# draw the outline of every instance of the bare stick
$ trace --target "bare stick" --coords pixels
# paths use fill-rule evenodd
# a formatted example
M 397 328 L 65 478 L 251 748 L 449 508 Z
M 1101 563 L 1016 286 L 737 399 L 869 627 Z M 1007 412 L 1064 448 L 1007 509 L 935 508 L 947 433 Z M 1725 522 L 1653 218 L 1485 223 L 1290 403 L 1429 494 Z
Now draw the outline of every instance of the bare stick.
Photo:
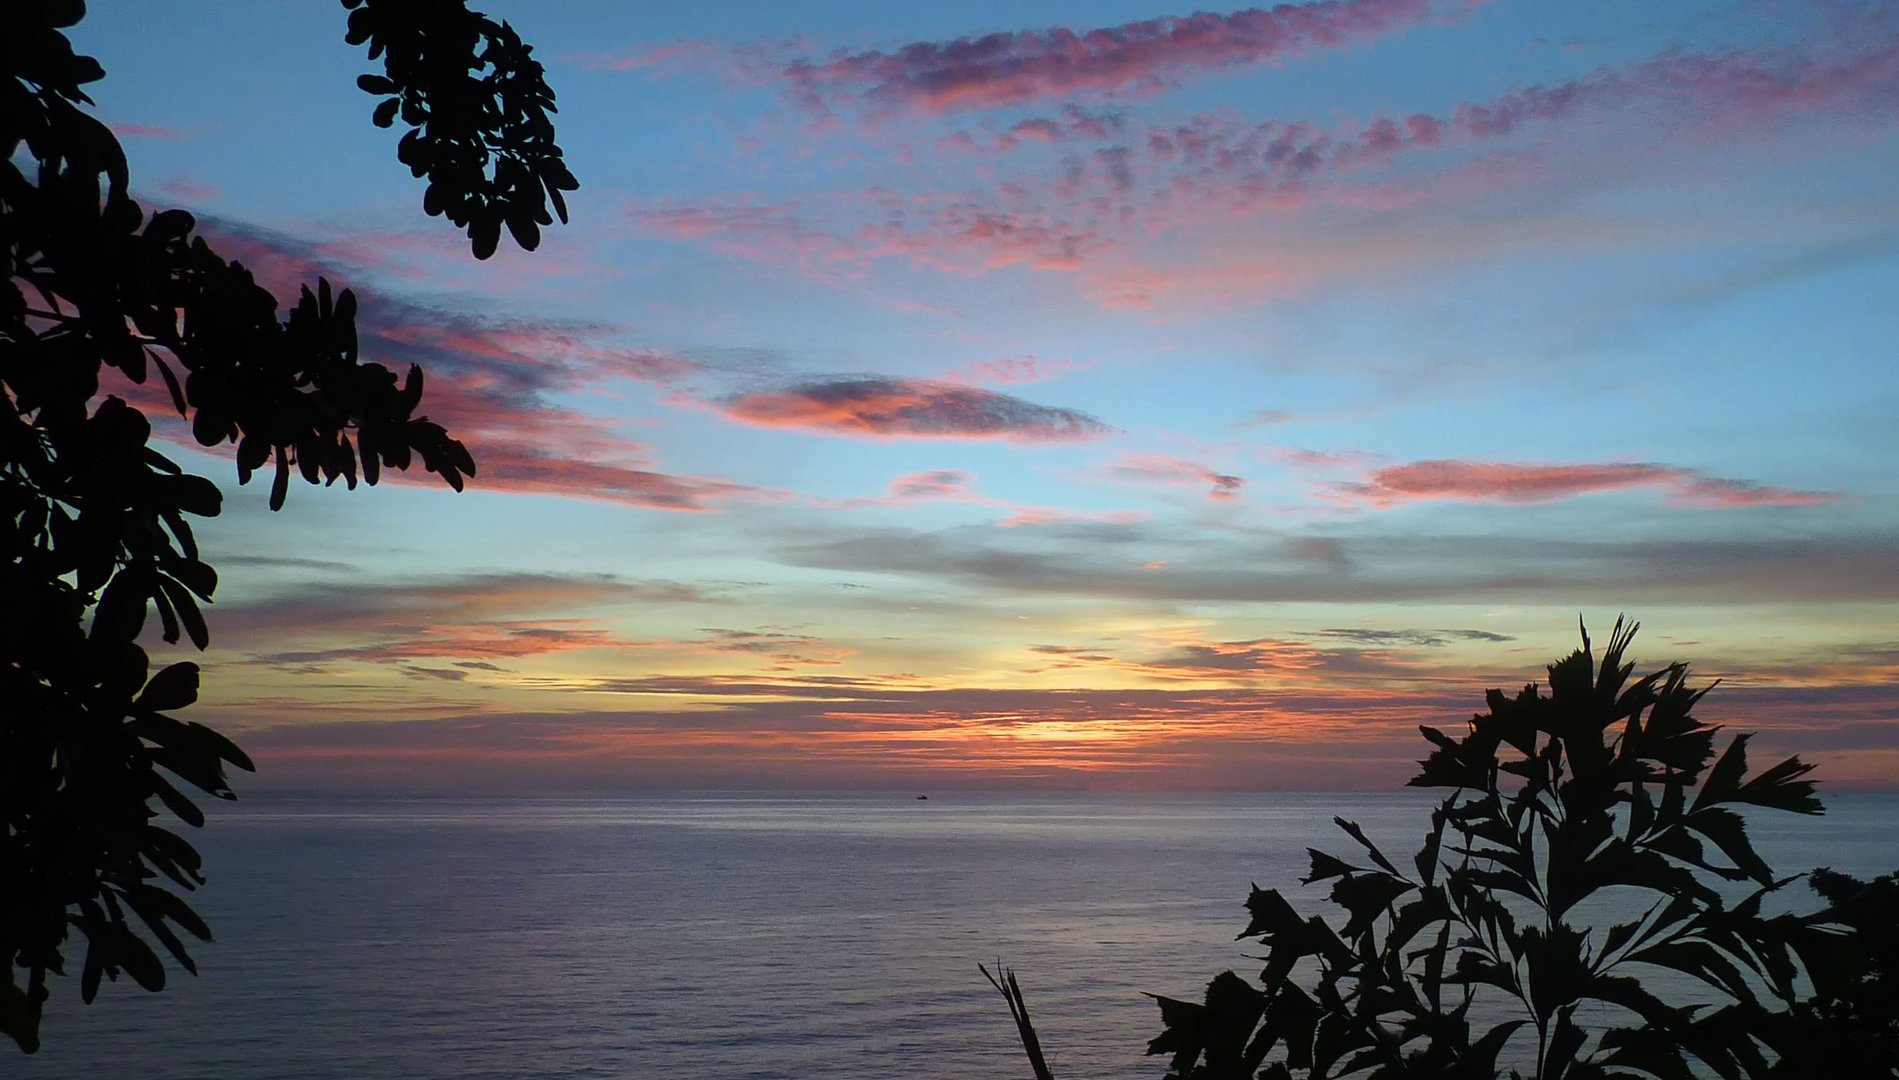
M 1000 980 L 983 965 L 978 965 L 980 971 L 996 990 L 1005 998 L 1037 1080 L 1053 1080 L 1053 1075 L 1045 1061 L 1037 1034 L 1032 1024 L 1026 1004 L 1013 971 L 1003 967 L 998 960 L 998 970 L 1001 974 Z

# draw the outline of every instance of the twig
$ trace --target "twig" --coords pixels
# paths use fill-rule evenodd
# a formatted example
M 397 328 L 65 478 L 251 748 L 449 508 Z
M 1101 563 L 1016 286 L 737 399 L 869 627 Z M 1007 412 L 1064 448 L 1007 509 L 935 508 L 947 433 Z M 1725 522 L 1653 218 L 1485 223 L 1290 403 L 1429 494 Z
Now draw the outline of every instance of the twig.
M 1026 1004 L 1013 971 L 1003 967 L 998 960 L 998 970 L 1001 974 L 1000 980 L 983 965 L 978 965 L 980 971 L 996 990 L 1005 998 L 1037 1080 L 1053 1080 L 1053 1075 L 1044 1058 L 1038 1036 L 1032 1024 Z

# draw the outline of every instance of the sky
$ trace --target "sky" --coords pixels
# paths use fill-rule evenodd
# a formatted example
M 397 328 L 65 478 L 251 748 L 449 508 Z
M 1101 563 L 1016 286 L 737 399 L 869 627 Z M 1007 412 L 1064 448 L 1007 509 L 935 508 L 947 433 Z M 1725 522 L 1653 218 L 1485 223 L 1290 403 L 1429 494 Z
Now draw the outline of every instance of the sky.
M 338 4 L 103 0 L 71 36 L 109 72 L 92 96 L 127 148 L 139 199 L 196 213 L 202 233 L 285 299 L 319 274 L 359 294 L 365 359 L 426 370 L 425 411 L 469 444 L 480 471 L 461 495 L 424 473 L 353 491 L 295 486 L 284 512 L 173 423 L 176 457 L 225 486 L 225 514 L 198 533 L 220 576 L 198 719 L 235 736 L 261 766 L 239 789 L 612 791 L 670 788 L 1390 789 L 1415 772 L 1421 722 L 1460 730 L 1489 686 L 1516 688 L 1623 613 L 1643 624 L 1634 659 L 1723 680 L 1698 714 L 1758 737 L 1754 761 L 1800 752 L 1832 790 L 1899 787 L 1899 375 L 1899 5 L 1842 1 L 1340 0 L 1216 10 L 1127 3 L 475 3 L 532 42 L 559 97 L 558 138 L 582 186 L 539 250 L 477 263 L 394 156 L 397 132 L 373 128 Z

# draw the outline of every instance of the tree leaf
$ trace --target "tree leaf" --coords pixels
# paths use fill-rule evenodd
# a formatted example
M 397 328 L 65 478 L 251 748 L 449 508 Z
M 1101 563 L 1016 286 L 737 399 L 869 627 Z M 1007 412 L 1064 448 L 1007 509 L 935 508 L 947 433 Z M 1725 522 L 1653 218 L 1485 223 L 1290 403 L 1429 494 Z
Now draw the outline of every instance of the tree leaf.
M 1396 868 L 1371 842 L 1357 823 L 1335 816 L 1334 823 L 1354 839 L 1370 856 L 1377 865 L 1395 877 L 1402 877 Z
M 167 574 L 156 574 L 155 579 L 158 589 L 177 611 L 178 618 L 193 644 L 200 650 L 207 648 L 209 641 L 208 628 L 197 602 L 190 590 Z
M 1763 885 L 1771 883 L 1774 879 L 1773 873 L 1766 863 L 1754 852 L 1746 836 L 1745 824 L 1738 814 L 1724 808 L 1714 807 L 1690 813 L 1685 819 L 1686 825 L 1712 840 L 1736 867 Z
M 1741 778 L 1746 770 L 1745 748 L 1750 736 L 1742 733 L 1732 739 L 1700 787 L 1688 811 L 1691 816 L 1698 811 L 1728 800 L 1738 792 Z
M 155 711 L 167 711 L 192 705 L 198 698 L 200 671 L 196 663 L 180 662 L 166 667 L 151 677 L 135 703 L 140 708 Z
M 1782 810 L 1808 814 L 1824 814 L 1824 807 L 1815 794 L 1815 782 L 1799 779 L 1813 770 L 1814 766 L 1804 763 L 1797 757 L 1791 757 L 1750 778 L 1736 790 L 1733 797 L 1737 801 Z
M 1335 877 L 1361 872 L 1360 868 L 1348 864 L 1329 854 L 1314 848 L 1307 848 L 1310 864 L 1310 873 L 1300 881 L 1304 884 L 1310 884 Z

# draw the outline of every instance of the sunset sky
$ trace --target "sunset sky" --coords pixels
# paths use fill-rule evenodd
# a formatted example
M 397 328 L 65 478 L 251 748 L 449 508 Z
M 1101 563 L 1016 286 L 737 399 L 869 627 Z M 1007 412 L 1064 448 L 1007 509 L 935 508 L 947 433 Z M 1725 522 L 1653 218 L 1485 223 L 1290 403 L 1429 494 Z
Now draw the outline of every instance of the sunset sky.
M 427 370 L 426 412 L 469 443 L 481 471 L 460 496 L 425 474 L 350 493 L 298 486 L 276 516 L 222 453 L 177 452 L 227 488 L 226 514 L 199 532 L 221 575 L 198 719 L 233 734 L 261 763 L 257 788 L 628 790 L 659 787 L 1390 788 L 1409 777 L 1421 723 L 1461 724 L 1489 686 L 1520 686 L 1575 643 L 1579 615 L 1602 641 L 1620 611 L 1642 621 L 1638 661 L 1688 660 L 1723 683 L 1700 712 L 1816 761 L 1835 788 L 1899 785 L 1899 5 L 1838 1 L 1345 0 L 1199 13 L 1158 3 L 482 3 L 533 43 L 559 95 L 559 140 L 583 186 L 540 250 L 476 263 L 395 157 L 396 132 L 374 129 L 337 3 L 103 2 L 72 35 L 109 73 L 92 94 L 126 146 L 139 199 L 194 210 L 206 235 L 284 297 L 320 273 L 359 292 L 366 359 Z

